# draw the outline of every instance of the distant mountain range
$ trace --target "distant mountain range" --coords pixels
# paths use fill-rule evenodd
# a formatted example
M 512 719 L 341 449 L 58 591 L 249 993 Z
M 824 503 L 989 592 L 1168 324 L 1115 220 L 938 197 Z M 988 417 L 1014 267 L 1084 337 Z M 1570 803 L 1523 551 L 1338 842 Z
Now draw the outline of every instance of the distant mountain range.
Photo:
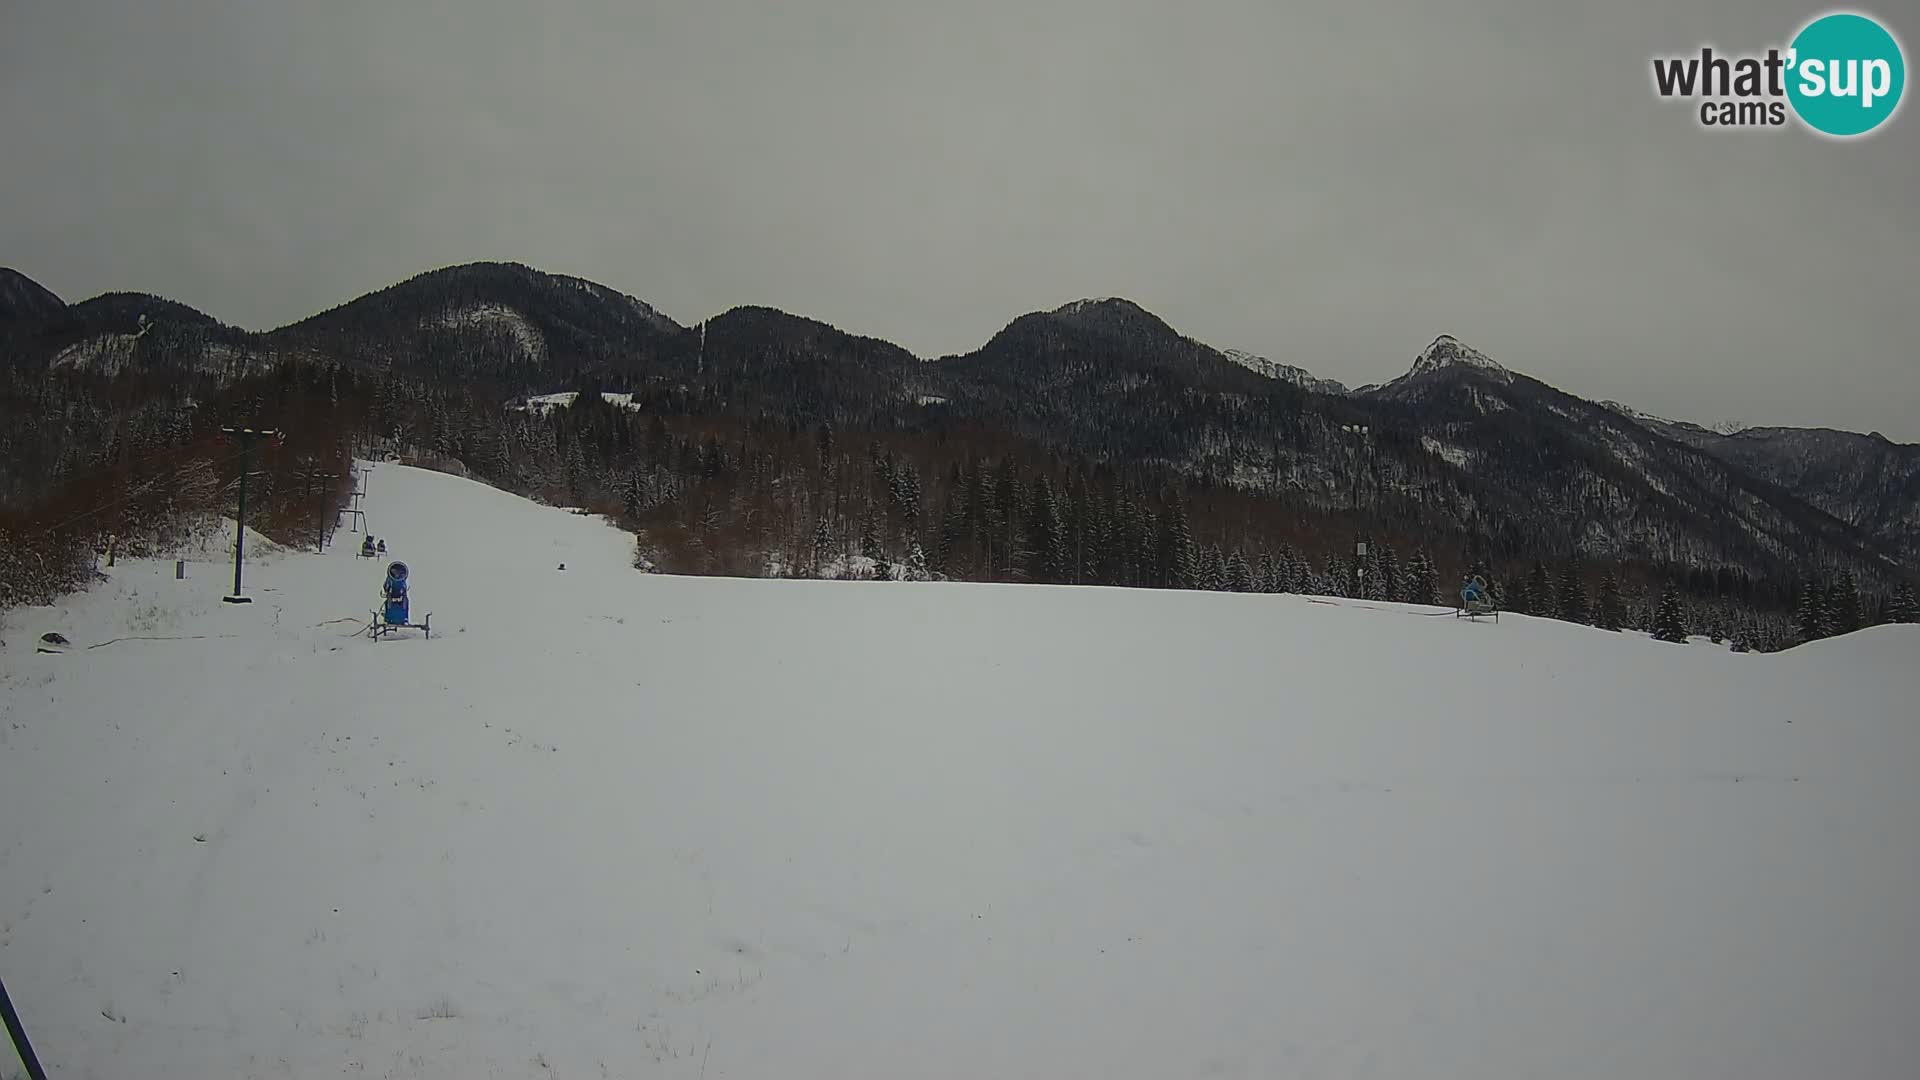
M 246 332 L 159 296 L 116 292 L 70 306 L 20 273 L 0 269 L 0 350 L 14 370 L 170 374 L 226 381 L 293 363 L 332 363 L 487 397 L 499 403 L 586 388 L 624 393 L 635 409 L 872 431 L 997 431 L 1121 468 L 1158 468 L 1287 503 L 1483 537 L 1498 548 L 1550 558 L 1639 559 L 1689 566 L 1737 565 L 1785 575 L 1844 566 L 1868 581 L 1892 581 L 1920 567 L 1920 447 L 1844 432 L 1776 427 L 1725 433 L 1574 397 L 1509 368 L 1447 335 L 1435 338 L 1397 379 L 1355 390 L 1288 364 L 1201 344 L 1125 298 L 1087 300 L 1017 317 L 975 352 L 925 361 L 894 345 L 766 307 L 737 307 L 694 327 L 680 324 L 639 299 L 598 284 L 513 264 L 481 263 L 434 270 L 269 333 Z

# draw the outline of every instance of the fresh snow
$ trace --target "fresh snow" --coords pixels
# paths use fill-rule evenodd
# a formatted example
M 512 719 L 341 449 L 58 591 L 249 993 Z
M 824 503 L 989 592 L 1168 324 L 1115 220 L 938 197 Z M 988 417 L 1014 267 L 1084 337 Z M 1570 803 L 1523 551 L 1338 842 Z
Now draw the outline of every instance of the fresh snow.
M 1613 400 L 1606 400 L 1598 403 L 1603 407 L 1636 421 L 1672 426 L 1675 422 L 1663 417 L 1642 411 Z
M 1448 335 L 1443 334 L 1436 338 L 1416 359 L 1405 378 L 1422 376 L 1454 364 L 1478 369 L 1504 382 L 1511 382 L 1511 372 L 1484 354 Z
M 1430 435 L 1423 435 L 1421 437 L 1421 444 L 1428 452 L 1457 467 L 1464 469 L 1469 467 L 1473 457 L 1472 453 L 1464 448 L 1444 442 Z
M 1228 349 L 1221 352 L 1225 358 L 1266 378 L 1287 382 L 1305 389 L 1332 395 L 1348 394 L 1347 387 L 1335 380 L 1319 378 L 1304 369 L 1294 365 L 1281 363 L 1238 349 Z
M 1658 429 L 1676 429 L 1682 433 L 1689 430 L 1703 434 L 1708 433 L 1729 437 L 1757 430 L 1740 421 L 1724 420 L 1703 424 L 1675 420 L 1642 411 L 1613 400 L 1599 402 L 1603 407 L 1643 424 Z M 1790 431 L 1805 429 L 1784 429 Z
M 555 408 L 570 407 L 577 398 L 577 390 L 530 396 L 518 402 L 511 403 L 508 409 L 544 414 Z M 602 400 L 622 408 L 634 408 L 632 393 L 602 392 Z
M 566 391 L 555 393 L 529 396 L 522 402 L 510 403 L 509 408 L 517 411 L 521 410 L 539 412 L 545 412 L 556 407 L 569 407 L 577 399 L 578 391 Z
M 433 612 L 433 640 L 358 638 L 383 571 L 343 532 L 325 557 L 288 552 L 248 571 L 251 606 L 224 606 L 225 566 L 123 560 L 106 582 L 62 607 L 9 612 L 0 675 L 0 971 L 53 1077 L 964 1077 L 1907 1078 L 1920 1054 L 1919 760 L 1920 627 L 1883 627 L 1773 655 L 1741 655 L 1515 616 L 1471 624 L 1421 608 L 1297 597 L 1051 587 L 672 578 L 632 570 L 633 540 L 600 519 L 538 506 L 460 478 L 382 464 L 365 477 L 369 526 L 411 567 L 415 613 Z M 66 656 L 32 651 L 50 629 L 73 640 Z
M 1103 297 L 1101 298 L 1085 298 L 1069 302 L 1055 309 L 1053 314 L 1060 315 L 1075 315 L 1118 302 L 1123 303 L 1131 303 L 1116 297 Z
M 65 347 L 49 361 L 52 368 L 84 370 L 103 377 L 116 377 L 131 364 L 136 354 L 138 334 L 102 333 Z
M 1512 384 L 1513 373 L 1480 351 L 1464 344 L 1451 336 L 1443 334 L 1434 339 L 1417 357 L 1406 372 L 1384 384 L 1363 386 L 1351 392 L 1354 397 L 1381 395 L 1390 397 L 1402 396 L 1421 386 L 1422 378 L 1453 368 L 1470 369 L 1499 384 Z M 1507 406 L 1496 401 L 1475 403 L 1483 413 L 1503 410 Z M 1476 389 L 1469 383 L 1466 389 L 1477 394 Z
M 449 329 L 469 328 L 503 332 L 513 337 L 525 358 L 536 363 L 543 362 L 546 356 L 545 339 L 539 328 L 518 311 L 505 305 L 482 302 L 442 312 L 433 323 L 439 327 Z

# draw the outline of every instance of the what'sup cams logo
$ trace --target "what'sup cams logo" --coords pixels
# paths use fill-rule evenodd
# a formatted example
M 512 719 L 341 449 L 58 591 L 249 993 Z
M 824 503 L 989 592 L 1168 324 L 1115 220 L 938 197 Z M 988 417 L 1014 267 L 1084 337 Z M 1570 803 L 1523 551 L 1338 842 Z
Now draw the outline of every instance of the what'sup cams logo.
M 1886 26 L 1867 15 L 1833 11 L 1804 24 L 1785 48 L 1773 47 L 1762 53 L 1724 55 L 1706 45 L 1695 55 L 1657 57 L 1652 60 L 1653 85 L 1659 97 L 1697 100 L 1697 122 L 1708 129 L 1781 128 L 1794 118 L 1814 132 L 1831 138 L 1852 138 L 1882 129 L 1898 110 L 1905 84 L 1905 65 L 1900 43 Z

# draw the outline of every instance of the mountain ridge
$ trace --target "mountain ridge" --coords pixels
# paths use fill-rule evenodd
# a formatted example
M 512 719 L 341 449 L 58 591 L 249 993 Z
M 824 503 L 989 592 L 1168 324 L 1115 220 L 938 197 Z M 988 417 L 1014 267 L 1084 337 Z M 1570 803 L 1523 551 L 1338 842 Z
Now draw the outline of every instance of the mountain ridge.
M 670 337 L 736 311 L 779 309 L 744 303 L 685 326 L 638 297 L 582 277 L 541 271 L 522 263 L 477 261 L 431 269 L 272 329 L 253 332 L 225 323 L 212 315 L 155 294 L 132 291 L 109 291 L 70 305 L 15 267 L 0 267 L 0 322 L 26 323 L 76 311 L 85 322 L 110 323 L 117 333 L 136 333 L 138 314 L 158 311 L 157 321 L 172 320 L 219 328 L 233 338 L 259 342 L 265 354 L 341 312 L 405 291 L 410 287 L 451 276 L 491 272 L 517 274 L 565 285 L 595 299 L 628 307 L 633 318 Z M 1111 333 L 1142 329 L 1167 342 L 1196 346 L 1265 378 L 1318 392 L 1362 397 L 1379 394 L 1409 380 L 1439 374 L 1451 367 L 1474 368 L 1502 381 L 1515 374 L 1483 352 L 1446 333 L 1437 335 L 1402 375 L 1388 381 L 1355 387 L 1242 349 L 1212 350 L 1179 333 L 1144 306 L 1122 296 L 1073 300 L 1054 308 L 1017 317 L 1000 334 L 1029 318 L 1040 317 Z M 1748 431 L 1813 433 L 1828 432 L 1879 440 L 1892 448 L 1919 446 L 1894 440 L 1879 432 L 1862 433 L 1823 425 L 1761 425 L 1726 431 L 1688 421 L 1669 419 L 1617 401 L 1595 402 L 1635 421 L 1673 431 L 1703 432 L 1722 438 Z M 912 357 L 913 353 L 884 339 L 831 328 L 852 338 L 885 344 Z M 992 338 L 978 350 L 923 361 L 930 364 L 983 351 L 994 342 Z M 817 322 L 804 315 L 791 315 L 794 319 Z
M 0 325 L 42 319 L 63 310 L 67 305 L 56 293 L 14 268 L 0 266 Z
M 1221 351 L 1224 357 L 1265 377 L 1292 384 L 1311 391 L 1336 396 L 1345 395 L 1352 392 L 1340 381 L 1316 376 L 1306 369 L 1298 366 L 1274 361 L 1262 356 L 1238 349 L 1229 348 Z
M 573 275 L 542 271 L 520 262 L 475 261 L 425 270 L 400 281 L 270 329 L 252 332 L 220 321 L 217 317 L 150 293 L 112 291 L 69 305 L 30 277 L 12 267 L 0 267 L 0 321 L 6 317 L 9 287 L 30 289 L 68 308 L 114 298 L 119 301 L 144 301 L 163 308 L 190 313 L 193 319 L 254 338 L 274 339 L 359 303 L 441 275 L 487 269 L 501 269 L 547 278 L 596 295 L 616 298 L 633 306 L 636 315 L 669 333 L 687 330 L 732 311 L 747 309 L 781 310 L 766 305 L 739 304 L 694 323 L 680 324 L 646 301 L 602 283 Z M 1327 393 L 1338 392 L 1359 396 L 1377 392 L 1409 378 L 1433 374 L 1453 364 L 1478 368 L 1502 376 L 1516 374 L 1452 334 L 1438 334 L 1401 375 L 1386 382 L 1349 387 L 1338 380 L 1317 376 L 1308 369 L 1275 361 L 1251 351 L 1234 348 L 1212 350 L 1230 362 L 1267 377 Z M 1050 310 L 1027 313 L 1083 323 L 1088 312 L 1123 311 L 1136 314 L 1180 341 L 1191 341 L 1138 302 L 1121 296 L 1075 299 Z M 1640 421 L 1692 427 L 1722 435 L 1731 433 L 1688 421 L 1671 420 L 1615 400 L 1595 402 Z M 1862 433 L 1824 425 L 1757 425 L 1739 429 L 1793 432 L 1834 432 L 1882 439 L 1894 447 L 1920 445 L 1894 440 L 1878 432 Z M 833 329 L 864 340 L 892 343 L 870 335 L 860 335 L 837 327 Z M 925 360 L 935 363 L 962 353 Z
M 491 402 L 594 387 L 626 394 L 637 411 L 847 430 L 999 432 L 1114 468 L 1159 468 L 1208 488 L 1227 488 L 1309 509 L 1402 520 L 1555 559 L 1580 555 L 1771 567 L 1846 563 L 1883 578 L 1920 555 L 1897 535 L 1914 521 L 1920 495 L 1896 443 L 1888 469 L 1856 473 L 1830 466 L 1795 469 L 1777 459 L 1807 438 L 1729 441 L 1574 396 L 1509 369 L 1449 334 L 1437 335 L 1396 379 L 1338 394 L 1304 370 L 1206 346 L 1124 297 L 1089 298 L 1017 316 L 975 351 L 924 361 L 900 346 L 766 306 L 740 305 L 687 327 L 622 291 L 515 263 L 471 263 L 428 271 L 270 332 L 242 332 L 196 310 L 142 294 L 105 294 L 13 330 L 5 347 L 14 363 L 105 374 L 188 373 L 224 381 L 291 363 L 337 364 Z

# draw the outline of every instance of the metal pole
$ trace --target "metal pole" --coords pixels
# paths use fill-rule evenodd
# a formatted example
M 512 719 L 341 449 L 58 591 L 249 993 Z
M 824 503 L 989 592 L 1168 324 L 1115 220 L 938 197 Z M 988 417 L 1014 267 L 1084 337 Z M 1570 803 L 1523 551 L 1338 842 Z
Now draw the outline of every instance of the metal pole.
M 32 1048 L 16 1011 L 4 987 L 4 983 L 0 983 L 0 1013 L 30 1080 L 47 1080 L 46 1075 Z
M 248 474 L 251 468 L 253 452 L 253 440 L 242 434 L 243 443 L 242 466 L 239 487 L 233 593 L 224 599 L 232 604 L 249 602 L 249 598 L 242 596 L 242 574 Z
M 225 433 L 237 439 L 242 447 L 242 464 L 238 500 L 233 594 L 222 598 L 224 602 L 236 604 L 250 603 L 252 599 L 241 594 L 248 479 L 258 442 L 263 439 L 270 440 L 272 446 L 279 446 L 283 434 L 277 431 L 264 431 L 247 428 L 243 429 L 222 429 Z
M 331 480 L 338 478 L 338 474 L 319 474 L 320 488 L 317 522 L 318 529 L 317 552 L 323 554 L 325 550 L 327 539 L 325 520 L 328 498 L 329 484 Z

